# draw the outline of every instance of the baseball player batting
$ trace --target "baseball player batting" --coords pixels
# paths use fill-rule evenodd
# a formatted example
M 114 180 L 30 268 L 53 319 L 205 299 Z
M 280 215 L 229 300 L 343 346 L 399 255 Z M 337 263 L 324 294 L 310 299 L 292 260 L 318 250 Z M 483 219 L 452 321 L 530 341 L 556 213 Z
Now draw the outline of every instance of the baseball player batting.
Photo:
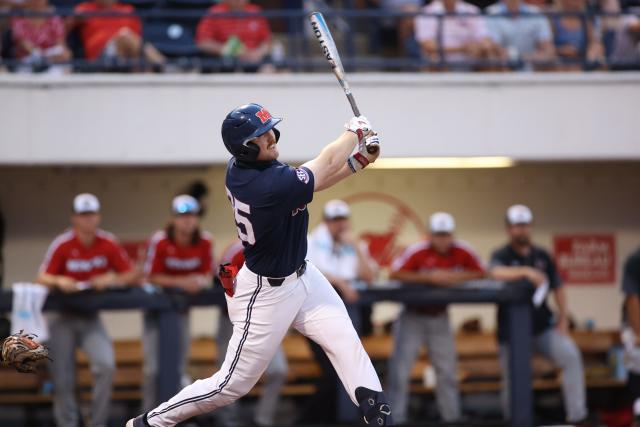
M 363 425 L 393 426 L 390 408 L 374 368 L 355 331 L 342 301 L 328 281 L 313 264 L 305 260 L 309 217 L 306 207 L 313 200 L 313 193 L 330 187 L 364 168 L 378 157 L 379 139 L 364 116 L 354 117 L 346 124 L 347 130 L 325 147 L 317 157 L 298 168 L 279 162 L 278 141 L 281 133 L 274 127 L 283 119 L 273 117 L 260 105 L 248 104 L 231 111 L 222 123 L 222 139 L 232 157 L 227 166 L 226 189 L 236 222 L 238 235 L 244 244 L 245 263 L 232 282 L 227 282 L 226 296 L 233 332 L 222 368 L 211 377 L 194 382 L 168 401 L 127 423 L 127 427 L 169 427 L 195 416 L 228 405 L 250 391 L 265 370 L 291 326 L 319 344 L 327 354 L 351 399 L 361 409 Z

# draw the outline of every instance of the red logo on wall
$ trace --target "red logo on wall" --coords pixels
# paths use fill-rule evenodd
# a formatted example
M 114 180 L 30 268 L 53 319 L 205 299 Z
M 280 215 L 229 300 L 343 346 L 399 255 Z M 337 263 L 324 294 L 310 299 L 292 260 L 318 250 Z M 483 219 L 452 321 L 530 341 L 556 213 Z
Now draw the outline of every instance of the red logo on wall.
M 615 236 L 610 234 L 596 235 L 587 234 L 583 235 L 558 235 L 554 237 L 554 247 L 555 257 L 559 273 L 565 283 L 574 284 L 613 284 L 615 280 L 615 268 L 616 264 L 615 253 Z
M 379 225 L 375 230 L 367 229 L 357 229 L 358 225 L 365 221 L 353 223 L 359 236 L 367 243 L 370 254 L 378 264 L 384 267 L 389 266 L 395 257 L 402 253 L 406 244 L 414 242 L 424 238 L 425 230 L 423 221 L 407 204 L 395 197 L 384 193 L 370 192 L 364 192 L 347 196 L 343 200 L 349 204 L 352 210 L 354 218 L 375 213 L 376 221 L 371 221 Z
M 256 115 L 261 121 L 261 123 L 265 123 L 272 117 L 270 113 L 265 109 L 263 107 L 263 109 L 257 112 Z

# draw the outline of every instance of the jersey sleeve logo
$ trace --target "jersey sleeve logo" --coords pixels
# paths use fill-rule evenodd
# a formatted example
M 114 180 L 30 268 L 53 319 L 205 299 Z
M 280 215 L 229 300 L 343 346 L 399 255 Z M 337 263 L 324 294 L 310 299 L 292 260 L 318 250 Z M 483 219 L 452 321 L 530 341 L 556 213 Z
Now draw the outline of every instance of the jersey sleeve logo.
M 297 169 L 296 170 L 296 175 L 299 180 L 305 184 L 308 184 L 310 180 L 310 178 L 308 172 L 304 169 L 299 168 Z
M 260 119 L 262 124 L 266 123 L 272 117 L 268 110 L 266 110 L 264 108 L 254 114 Z

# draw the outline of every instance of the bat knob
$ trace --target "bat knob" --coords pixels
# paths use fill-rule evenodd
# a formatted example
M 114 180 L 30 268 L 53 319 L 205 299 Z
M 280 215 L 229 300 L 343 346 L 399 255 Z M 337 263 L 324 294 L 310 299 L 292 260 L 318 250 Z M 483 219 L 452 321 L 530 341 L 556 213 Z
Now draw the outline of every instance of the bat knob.
M 365 147 L 368 153 L 371 154 L 376 154 L 379 150 L 379 145 L 378 143 L 374 143 L 372 144 L 365 144 Z

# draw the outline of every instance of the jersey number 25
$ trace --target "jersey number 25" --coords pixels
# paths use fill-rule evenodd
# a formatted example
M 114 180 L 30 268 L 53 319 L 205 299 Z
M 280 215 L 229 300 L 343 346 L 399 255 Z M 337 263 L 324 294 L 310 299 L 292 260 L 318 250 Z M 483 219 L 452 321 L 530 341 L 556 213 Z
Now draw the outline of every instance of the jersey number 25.
M 250 245 L 254 245 L 256 241 L 255 238 L 252 224 L 249 220 L 248 216 L 251 212 L 251 209 L 249 205 L 240 201 L 233 196 L 227 188 L 226 191 L 227 195 L 231 203 L 234 213 L 238 236 L 242 241 Z

